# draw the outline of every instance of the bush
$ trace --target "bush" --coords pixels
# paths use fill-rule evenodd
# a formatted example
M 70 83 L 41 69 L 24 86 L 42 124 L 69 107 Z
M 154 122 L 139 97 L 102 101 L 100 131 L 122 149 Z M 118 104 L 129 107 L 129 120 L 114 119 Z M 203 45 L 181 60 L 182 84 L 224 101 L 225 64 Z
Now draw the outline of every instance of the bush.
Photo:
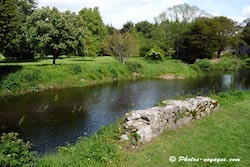
M 209 59 L 205 58 L 206 59 L 199 60 L 194 64 L 198 65 L 201 69 L 205 70 L 208 70 L 213 68 L 213 65 Z
M 150 60 L 157 61 L 163 61 L 164 53 L 164 51 L 159 48 L 160 47 L 154 46 L 155 47 L 151 48 L 149 52 L 147 53 L 146 58 Z
M 31 148 L 31 144 L 29 142 L 25 143 L 21 138 L 20 140 L 17 133 L 9 133 L 7 134 L 3 134 L 0 139 L 0 162 L 1 166 L 35 166 L 35 165 L 37 162 L 36 155 L 34 152 L 30 152 L 29 149 Z
M 235 70 L 239 69 L 244 66 L 244 62 L 239 59 L 238 59 L 234 57 L 227 56 L 227 57 L 220 58 L 222 59 L 214 66 L 216 68 L 214 69 L 221 70 Z

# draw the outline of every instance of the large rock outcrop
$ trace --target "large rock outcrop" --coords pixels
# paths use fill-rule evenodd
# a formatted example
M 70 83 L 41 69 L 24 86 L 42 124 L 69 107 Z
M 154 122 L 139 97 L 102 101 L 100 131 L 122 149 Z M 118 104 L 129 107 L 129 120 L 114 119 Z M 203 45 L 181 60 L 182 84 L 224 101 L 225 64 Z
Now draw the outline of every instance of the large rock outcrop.
M 202 97 L 198 96 L 200 97 L 186 99 L 185 101 L 177 100 L 168 100 L 162 102 L 162 106 L 150 108 L 151 109 L 133 111 L 127 114 L 126 119 L 124 123 L 124 128 L 126 129 L 126 133 L 121 136 L 121 140 L 127 140 L 131 139 L 131 137 L 135 139 L 137 143 L 145 143 L 150 141 L 164 132 L 162 131 L 175 129 L 192 121 L 198 119 L 202 118 L 217 110 L 219 107 L 218 101 L 212 99 L 207 97 Z

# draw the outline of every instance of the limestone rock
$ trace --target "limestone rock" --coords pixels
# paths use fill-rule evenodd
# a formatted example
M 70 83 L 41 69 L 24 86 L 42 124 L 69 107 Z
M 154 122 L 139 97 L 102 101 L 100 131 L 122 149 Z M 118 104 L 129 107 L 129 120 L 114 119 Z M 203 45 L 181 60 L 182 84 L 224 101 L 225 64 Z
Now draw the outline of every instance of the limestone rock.
M 197 96 L 199 97 L 186 99 L 185 101 L 179 100 L 168 100 L 161 102 L 166 105 L 163 107 L 154 107 L 149 109 L 132 111 L 132 112 L 128 114 L 124 123 L 124 128 L 126 129 L 126 133 L 121 136 L 121 140 L 129 140 L 129 135 L 135 133 L 140 137 L 136 139 L 138 143 L 145 143 L 150 141 L 165 131 L 163 130 L 174 129 L 187 124 L 196 119 L 200 119 L 204 117 L 217 110 L 219 107 L 218 101 L 211 99 L 212 98 Z

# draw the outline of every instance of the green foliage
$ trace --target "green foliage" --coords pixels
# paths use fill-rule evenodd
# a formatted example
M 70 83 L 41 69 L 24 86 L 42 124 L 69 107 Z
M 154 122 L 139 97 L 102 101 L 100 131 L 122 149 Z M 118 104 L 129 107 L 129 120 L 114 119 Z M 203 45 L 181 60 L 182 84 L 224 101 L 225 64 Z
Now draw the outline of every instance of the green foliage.
M 37 7 L 37 1 L 35 0 L 17 0 L 17 2 L 18 10 L 21 16 L 21 18 L 25 20 L 27 16 L 31 15 Z
M 196 62 L 195 64 L 199 66 L 200 69 L 205 70 L 211 70 L 213 68 L 213 64 L 212 63 L 209 59 L 205 58 L 206 59 L 201 59 Z
M 140 33 L 146 38 L 151 38 L 152 36 L 152 32 L 154 28 L 154 25 L 151 23 L 147 21 L 142 21 L 137 23 L 136 22 L 135 27 L 138 33 Z
M 235 41 L 237 41 L 235 21 L 234 23 L 232 20 L 225 17 L 214 17 L 212 18 L 200 18 L 195 20 L 192 24 L 188 32 L 185 33 L 184 38 L 184 39 L 181 44 L 181 53 L 178 58 L 191 63 L 195 62 L 196 59 L 201 58 L 201 59 L 206 58 L 210 58 L 215 57 L 215 54 L 219 57 L 224 50 L 232 45 L 235 45 Z
M 148 53 L 147 52 L 146 58 L 153 61 L 163 61 L 164 55 L 164 53 L 159 47 L 155 46 L 153 48 L 152 47 Z
M 78 55 L 84 53 L 84 46 L 86 34 L 84 28 L 84 24 L 83 20 L 74 13 L 67 11 L 62 13 L 57 10 L 59 9 L 46 7 L 39 9 L 32 13 L 27 19 L 26 27 L 24 27 L 26 34 L 27 39 L 32 46 L 36 53 L 41 53 L 46 56 L 53 55 L 53 64 L 55 64 L 55 60 L 60 56 L 64 54 L 69 55 Z
M 101 53 L 101 46 L 103 42 L 108 33 L 107 29 L 105 25 L 102 20 L 98 7 L 94 7 L 96 8 L 86 8 L 82 9 L 79 13 L 79 16 L 84 20 L 86 24 L 86 28 L 89 32 L 88 38 L 84 39 L 86 40 L 86 50 L 85 55 L 88 56 L 95 56 Z
M 246 44 L 249 45 L 250 45 L 250 18 L 249 18 L 243 22 L 246 24 L 243 28 L 243 30 L 241 34 L 242 37 L 241 37 Z
M 106 54 L 114 57 L 122 63 L 124 64 L 128 61 L 129 57 L 138 55 L 139 51 L 139 48 L 138 43 L 135 36 L 131 33 L 127 32 L 124 33 L 114 32 L 115 33 L 111 35 L 106 39 L 105 44 L 105 46 L 104 46 Z
M 245 63 L 246 64 L 243 60 L 230 56 L 228 57 L 222 57 L 220 61 L 218 63 L 214 64 L 214 69 L 219 70 L 236 70 L 241 68 L 244 67 Z
M 12 43 L 15 43 L 15 38 L 16 32 L 18 28 L 20 23 L 19 18 L 16 2 L 16 0 L 6 0 L 2 1 L 2 0 L 0 2 L 0 42 L 0 52 L 4 54 L 2 55 L 6 55 L 6 51 L 10 50 L 12 47 Z
M 32 0 L 15 0 L 16 7 L 18 12 L 17 12 L 19 20 L 19 23 L 17 28 L 12 38 L 13 38 L 6 47 L 4 52 L 4 56 L 9 59 L 16 60 L 25 60 L 34 59 L 34 52 L 31 47 L 31 43 L 29 43 L 26 39 L 25 29 L 26 21 L 27 17 L 31 15 L 35 9 L 36 9 L 37 5 L 36 1 Z
M 128 22 L 124 24 L 121 30 L 122 33 L 127 32 L 131 32 L 135 27 L 134 28 L 134 23 L 132 21 L 128 21 Z
M 239 45 L 239 36 L 237 36 L 237 30 L 238 32 L 237 23 L 233 21 L 233 20 L 223 16 L 218 16 L 220 17 L 216 17 L 212 18 L 212 19 L 214 26 L 213 28 L 214 30 L 215 31 L 213 35 L 215 36 L 217 49 L 216 52 L 217 52 L 217 56 L 220 57 L 222 52 L 228 47 L 232 46 L 233 45 Z
M 159 25 L 153 32 L 153 36 L 152 38 L 156 45 L 157 45 L 162 49 L 163 49 L 166 54 L 170 56 L 172 56 L 176 55 L 177 58 L 180 54 L 180 51 L 181 43 L 183 39 L 184 34 L 188 31 L 189 27 L 189 24 L 179 22 L 179 21 L 170 22 L 167 20 L 163 21 L 159 24 Z
M 37 163 L 36 153 L 30 151 L 31 145 L 29 142 L 25 142 L 21 139 L 19 137 L 17 133 L 9 133 L 7 134 L 3 134 L 0 139 L 0 162 L 1 166 L 12 167 L 16 166 L 20 166 L 31 167 L 36 165 Z
M 229 56 L 224 55 L 223 57 L 217 60 L 217 62 L 214 62 L 206 58 L 204 59 L 200 59 L 196 61 L 197 62 L 192 65 L 196 66 L 195 65 L 199 66 L 200 69 L 205 70 L 225 70 L 223 71 L 230 70 L 237 70 L 245 66 L 246 62 L 245 61 L 229 55 Z

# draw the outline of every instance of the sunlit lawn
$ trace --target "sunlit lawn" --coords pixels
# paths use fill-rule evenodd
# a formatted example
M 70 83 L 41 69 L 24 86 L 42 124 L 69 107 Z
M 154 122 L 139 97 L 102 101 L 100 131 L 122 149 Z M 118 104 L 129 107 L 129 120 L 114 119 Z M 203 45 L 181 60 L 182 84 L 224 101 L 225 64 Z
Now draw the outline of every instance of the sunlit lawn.
M 60 58 L 55 60 L 57 65 L 70 64 L 84 64 L 88 63 L 89 64 L 93 63 L 94 64 L 99 63 L 99 62 L 103 64 L 108 63 L 115 61 L 112 57 L 98 57 L 94 58 L 90 57 L 84 57 L 84 60 L 83 57 L 69 57 L 63 56 Z M 52 65 L 52 57 L 48 57 L 48 58 L 43 60 L 25 61 L 18 61 L 12 62 L 5 60 L 0 54 L 0 66 L 4 66 L 9 65 L 7 66 L 13 65 L 26 66 L 43 65 Z
M 122 166 L 149 167 L 184 166 L 196 167 L 205 166 L 236 166 L 245 167 L 250 165 L 249 157 L 250 145 L 250 95 L 248 92 L 248 99 L 240 102 L 225 102 L 228 104 L 223 104 L 219 111 L 202 120 L 200 120 L 188 126 L 183 127 L 175 131 L 165 133 L 153 142 L 132 151 L 131 150 L 127 152 L 129 156 L 126 162 L 119 165 Z M 240 162 L 223 162 L 218 163 L 214 162 L 213 163 L 200 161 L 198 162 L 178 162 L 180 156 L 192 158 L 226 158 L 227 161 L 231 158 L 240 159 Z M 169 156 L 174 156 L 177 158 L 176 162 L 169 162 Z M 222 99 L 223 102 L 231 99 L 227 98 Z

